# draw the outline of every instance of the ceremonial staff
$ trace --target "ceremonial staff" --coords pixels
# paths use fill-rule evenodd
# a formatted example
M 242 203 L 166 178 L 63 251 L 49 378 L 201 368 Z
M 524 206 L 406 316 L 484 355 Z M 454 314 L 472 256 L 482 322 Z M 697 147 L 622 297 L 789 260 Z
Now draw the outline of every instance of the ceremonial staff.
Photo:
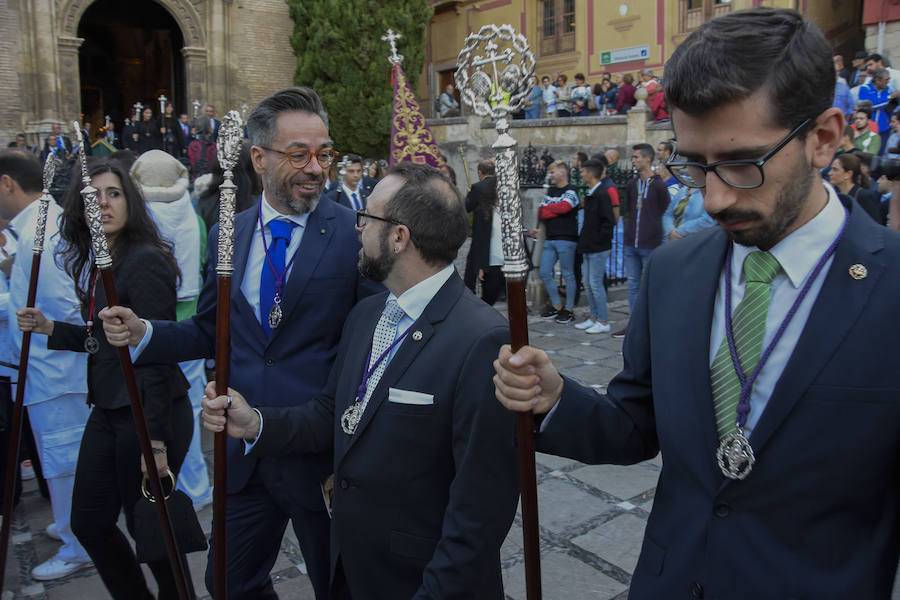
M 10 433 L 2 508 L 2 527 L 0 527 L 0 591 L 3 586 L 13 508 L 13 499 L 16 476 L 16 472 L 19 467 L 19 448 L 24 406 L 24 395 L 32 331 L 22 332 L 22 337 L 15 398 Z M 49 153 L 44 164 L 43 175 L 43 188 L 37 209 L 31 268 L 26 306 L 32 309 L 35 305 L 37 288 L 49 203 L 52 199 L 50 191 L 56 168 L 56 160 L 53 153 Z
M 468 189 L 471 189 L 472 185 L 464 146 L 460 145 L 458 149 L 462 161 Z
M 162 149 L 164 152 L 167 151 L 167 146 L 166 139 L 168 135 L 169 131 L 168 124 L 166 121 L 165 112 L 165 106 L 167 102 L 167 99 L 165 95 L 161 94 L 158 98 L 160 105 L 160 122 L 161 128 L 165 130 L 162 136 Z
M 135 422 L 136 430 L 151 490 L 154 496 L 162 531 L 179 596 L 183 600 L 189 600 L 189 588 L 169 515 L 164 493 L 155 460 L 144 414 L 129 348 L 125 346 L 118 348 L 119 356 Z M 112 261 L 105 232 L 103 231 L 101 213 L 97 195 L 97 189 L 92 186 L 88 173 L 80 125 L 75 121 L 75 129 L 79 143 L 83 187 L 81 193 L 84 203 L 85 216 L 89 226 L 94 261 L 101 275 L 108 306 L 115 306 L 119 303 L 112 272 Z
M 522 211 L 519 191 L 516 141 L 508 134 L 509 126 L 506 116 L 522 107 L 532 87 L 531 80 L 535 67 L 535 59 L 526 39 L 509 25 L 485 25 L 476 33 L 470 34 L 458 56 L 455 80 L 463 99 L 480 116 L 489 116 L 495 120 L 499 137 L 492 147 L 496 150 L 497 191 L 501 216 L 502 240 L 505 262 L 502 268 L 506 280 L 511 344 L 513 352 L 528 344 L 527 315 L 525 289 L 528 268 L 522 232 Z M 530 600 L 539 600 L 541 596 L 540 553 L 535 462 L 534 420 L 532 412 L 519 412 L 516 416 L 526 578 L 526 597 Z M 508 101 L 504 97 L 504 91 L 510 94 Z M 485 56 L 476 55 L 483 48 Z M 501 43 L 504 47 L 503 52 L 498 52 Z M 489 67 L 492 73 L 485 72 L 484 67 Z
M 217 282 L 216 342 L 215 371 L 216 395 L 227 396 L 230 373 L 230 312 L 231 278 L 233 271 L 234 219 L 235 209 L 235 187 L 232 170 L 237 163 L 240 154 L 242 134 L 242 120 L 237 111 L 232 110 L 227 113 L 222 121 L 217 140 L 217 156 L 224 173 L 224 182 L 220 185 L 218 250 L 216 268 Z M 227 596 L 226 525 L 226 432 L 214 433 L 213 539 L 214 575 L 213 597 L 217 600 L 225 600 Z

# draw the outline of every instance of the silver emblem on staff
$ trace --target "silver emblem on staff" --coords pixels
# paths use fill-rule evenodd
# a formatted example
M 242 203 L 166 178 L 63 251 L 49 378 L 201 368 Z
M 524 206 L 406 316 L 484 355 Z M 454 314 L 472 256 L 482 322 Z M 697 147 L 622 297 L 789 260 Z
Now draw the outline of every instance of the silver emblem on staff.
M 233 271 L 233 256 L 235 197 L 236 186 L 233 181 L 233 170 L 239 158 L 243 134 L 242 127 L 243 123 L 237 111 L 231 110 L 224 117 L 217 137 L 217 157 L 224 172 L 224 180 L 220 187 L 219 222 L 219 233 L 216 272 L 219 277 L 230 277 Z
M 535 67 L 535 58 L 524 36 L 515 32 L 511 25 L 484 25 L 478 33 L 469 34 L 458 56 L 455 80 L 463 100 L 480 116 L 488 116 L 497 120 L 496 127 L 499 137 L 492 147 L 496 150 L 497 191 L 501 216 L 502 242 L 505 261 L 502 269 L 507 280 L 524 279 L 529 273 L 522 233 L 522 213 L 519 190 L 516 142 L 508 133 L 509 127 L 507 116 L 522 107 L 532 87 L 532 77 Z
M 53 154 L 49 152 L 44 164 L 43 175 L 43 186 L 42 195 L 39 200 L 37 218 L 35 230 L 35 237 L 32 250 L 34 254 L 39 255 L 43 252 L 46 223 L 48 213 L 49 203 L 52 199 L 50 192 L 50 188 L 54 179 L 57 165 L 56 160 Z
M 75 121 L 73 125 L 76 134 L 79 150 L 83 187 L 81 191 L 86 217 L 91 233 L 91 242 L 96 266 L 100 269 L 108 269 L 112 267 L 112 262 L 107 239 L 102 227 L 102 218 L 98 200 L 98 190 L 91 185 L 91 179 L 88 173 L 87 169 L 83 135 L 79 122 Z
M 725 477 L 735 480 L 743 480 L 749 475 L 755 462 L 755 456 L 752 448 L 742 429 L 738 428 L 736 431 L 726 434 L 721 440 L 717 453 L 717 459 L 720 469 Z

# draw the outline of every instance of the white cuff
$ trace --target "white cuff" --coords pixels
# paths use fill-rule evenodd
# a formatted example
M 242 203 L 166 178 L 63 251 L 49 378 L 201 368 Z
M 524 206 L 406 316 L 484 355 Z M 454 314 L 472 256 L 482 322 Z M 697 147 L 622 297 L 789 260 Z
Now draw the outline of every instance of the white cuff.
M 254 408 L 252 409 L 258 414 L 260 419 L 259 430 L 258 434 L 254 440 L 250 442 L 245 439 L 243 441 L 245 446 L 244 455 L 249 455 L 253 448 L 260 438 L 263 430 L 263 418 L 261 413 L 258 409 Z
M 141 319 L 146 328 L 145 334 L 138 344 L 134 346 L 129 346 L 129 351 L 133 362 L 137 360 L 140 355 L 149 343 L 153 333 L 153 328 L 151 322 L 145 319 Z

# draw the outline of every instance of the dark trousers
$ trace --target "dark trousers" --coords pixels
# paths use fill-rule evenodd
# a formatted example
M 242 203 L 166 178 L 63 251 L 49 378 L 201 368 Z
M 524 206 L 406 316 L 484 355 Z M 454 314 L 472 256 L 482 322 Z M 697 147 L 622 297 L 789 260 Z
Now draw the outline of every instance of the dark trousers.
M 124 510 L 128 531 L 133 535 L 134 528 L 133 509 L 140 494 L 141 474 L 139 443 L 130 407 L 105 409 L 94 406 L 84 431 L 76 468 L 71 517 L 72 530 L 91 558 L 107 589 L 114 600 L 140 600 L 153 598 L 147 587 L 143 574 L 130 544 L 116 524 L 120 510 Z M 166 441 L 168 450 L 167 457 L 169 468 L 177 475 L 188 449 L 193 431 L 193 416 L 189 399 L 185 396 L 173 402 L 171 415 L 174 439 Z M 168 560 L 148 563 L 158 584 L 160 600 L 177 599 L 178 595 L 172 570 Z M 189 572 L 182 556 L 185 571 L 191 588 Z
M 292 523 L 317 599 L 325 600 L 329 598 L 330 543 L 330 520 L 323 504 L 322 510 L 307 510 L 291 499 L 287 489 L 293 486 L 291 473 L 286 473 L 278 464 L 264 458 L 259 461 L 248 483 L 237 494 L 228 494 L 226 504 L 226 521 L 227 583 L 229 600 L 277 600 L 270 572 L 277 558 L 288 519 Z M 205 579 L 208 592 L 213 593 L 214 539 L 210 543 L 210 548 Z
M 489 266 L 484 271 L 484 278 L 482 282 L 482 299 L 487 303 L 492 306 L 494 305 L 502 293 L 505 285 L 505 279 L 502 272 L 502 266 Z

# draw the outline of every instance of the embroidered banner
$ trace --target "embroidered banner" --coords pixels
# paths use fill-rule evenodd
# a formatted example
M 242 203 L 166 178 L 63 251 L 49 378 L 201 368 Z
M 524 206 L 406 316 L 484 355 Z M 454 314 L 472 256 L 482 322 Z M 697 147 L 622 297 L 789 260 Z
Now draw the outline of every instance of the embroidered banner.
M 427 164 L 448 173 L 446 162 L 440 151 L 428 126 L 401 67 L 398 63 L 393 69 L 392 76 L 394 87 L 394 96 L 392 122 L 390 165 L 406 160 L 421 164 Z

